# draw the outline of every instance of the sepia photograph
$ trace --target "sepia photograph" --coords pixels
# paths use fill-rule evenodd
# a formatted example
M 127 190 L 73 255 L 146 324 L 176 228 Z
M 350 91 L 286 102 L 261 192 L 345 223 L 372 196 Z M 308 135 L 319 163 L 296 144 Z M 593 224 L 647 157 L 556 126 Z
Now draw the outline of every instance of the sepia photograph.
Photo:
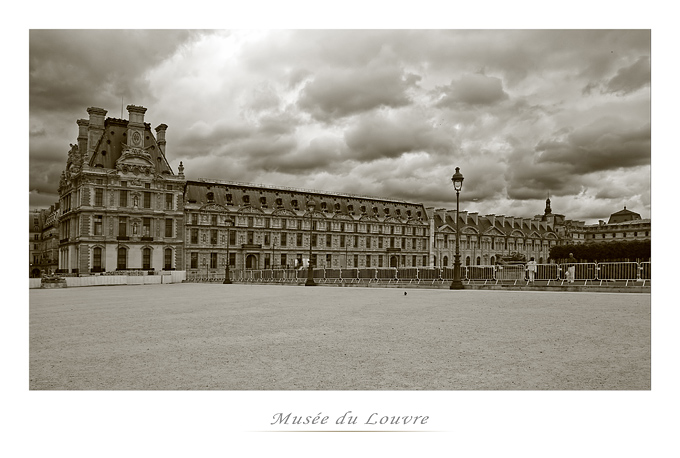
M 604 451 L 644 453 L 642 446 L 606 445 L 602 437 L 636 431 L 634 424 L 620 427 L 652 395 L 652 342 L 652 29 L 631 27 L 547 28 L 308 27 L 154 28 L 136 20 L 127 28 L 30 26 L 25 32 L 26 92 L 29 265 L 15 277 L 28 283 L 23 320 L 26 347 L 20 388 L 45 414 L 42 425 L 54 423 L 61 412 L 92 433 L 90 440 L 109 440 L 113 430 L 125 438 L 110 451 L 119 457 L 134 442 L 144 454 L 210 454 L 222 434 L 256 433 L 271 454 L 300 442 L 349 452 L 355 440 L 381 449 L 438 456 L 454 434 L 460 442 L 460 455 L 493 456 L 512 450 L 527 456 L 552 455 L 543 446 L 573 435 L 562 456 L 601 456 Z M 59 450 L 74 441 L 60 434 L 66 423 L 50 434 Z M 254 455 L 217 445 L 220 454 Z M 498 441 L 478 450 L 490 430 Z M 525 438 L 522 425 L 535 428 L 535 439 Z M 170 440 L 161 446 L 151 444 L 151 436 Z M 391 441 L 375 433 L 403 433 Z M 79 457 L 87 448 L 83 443 L 72 451 Z M 192 438 L 210 438 L 198 446 Z

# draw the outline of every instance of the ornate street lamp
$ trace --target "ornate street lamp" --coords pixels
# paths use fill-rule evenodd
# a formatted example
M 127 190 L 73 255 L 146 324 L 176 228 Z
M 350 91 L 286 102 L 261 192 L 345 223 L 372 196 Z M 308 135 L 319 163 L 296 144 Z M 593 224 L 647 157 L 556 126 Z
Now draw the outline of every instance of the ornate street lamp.
M 316 206 L 316 202 L 312 199 L 307 201 L 307 207 L 310 217 L 309 240 L 309 250 L 308 273 L 307 278 L 305 286 L 317 286 L 313 279 L 312 260 L 312 230 L 313 222 L 312 217 Z
M 232 281 L 230 279 L 230 274 L 229 270 L 230 258 L 229 250 L 230 242 L 230 228 L 233 223 L 233 221 L 227 218 L 225 221 L 226 226 L 227 224 L 226 253 L 225 274 L 225 278 L 222 284 L 232 284 Z
M 454 277 L 450 286 L 450 289 L 463 289 L 463 285 L 461 281 L 460 271 L 461 267 L 459 245 L 460 236 L 459 229 L 459 194 L 462 188 L 462 185 L 464 178 L 460 171 L 459 167 L 456 167 L 456 171 L 452 177 L 452 181 L 454 189 L 456 192 L 456 229 L 455 248 Z

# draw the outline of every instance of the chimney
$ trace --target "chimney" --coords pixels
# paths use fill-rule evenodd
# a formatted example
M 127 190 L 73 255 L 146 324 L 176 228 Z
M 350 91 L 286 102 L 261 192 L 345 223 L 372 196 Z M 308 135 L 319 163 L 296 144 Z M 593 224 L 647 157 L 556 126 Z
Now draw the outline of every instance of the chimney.
M 130 127 L 134 126 L 144 128 L 144 115 L 147 109 L 141 106 L 129 105 L 125 108 L 127 108 L 129 115 L 129 122 L 128 126 Z
M 77 119 L 78 130 L 78 134 L 77 141 L 79 154 L 81 163 L 87 159 L 90 159 L 87 153 L 88 145 L 88 131 L 89 121 L 85 119 Z
M 165 156 L 166 148 L 166 139 L 165 137 L 166 131 L 168 127 L 166 124 L 161 124 L 155 128 L 157 135 L 157 143 L 161 151 Z
M 86 155 L 84 155 L 84 161 L 88 162 L 96 146 L 104 131 L 104 122 L 107 111 L 101 108 L 95 107 L 91 107 L 86 110 L 89 115 L 88 137 L 87 150 Z

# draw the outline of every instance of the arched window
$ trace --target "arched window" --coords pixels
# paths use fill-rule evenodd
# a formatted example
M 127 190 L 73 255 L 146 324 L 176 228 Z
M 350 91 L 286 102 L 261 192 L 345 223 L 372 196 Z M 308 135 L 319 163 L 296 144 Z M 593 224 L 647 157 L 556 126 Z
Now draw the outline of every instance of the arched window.
M 172 270 L 172 249 L 170 248 L 166 248 L 164 252 L 164 269 L 167 270 Z
M 143 248 L 142 253 L 142 269 L 145 270 L 150 270 L 151 268 L 151 249 L 147 247 L 148 248 Z
M 100 272 L 103 270 L 101 265 L 102 249 L 99 247 L 95 247 L 93 250 L 92 267 L 92 271 L 95 272 Z
M 117 270 L 126 270 L 127 268 L 127 249 L 123 247 L 119 247 L 118 249 L 117 256 Z

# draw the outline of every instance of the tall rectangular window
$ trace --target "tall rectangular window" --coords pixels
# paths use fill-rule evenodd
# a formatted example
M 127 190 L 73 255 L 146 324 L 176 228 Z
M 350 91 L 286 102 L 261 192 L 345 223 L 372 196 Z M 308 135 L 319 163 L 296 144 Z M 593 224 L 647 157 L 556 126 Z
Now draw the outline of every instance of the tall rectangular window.
M 191 231 L 191 243 L 193 244 L 197 244 L 198 242 L 198 229 L 196 228 L 192 228 Z
M 102 224 L 103 216 L 101 215 L 94 215 L 94 235 L 102 235 Z
M 311 242 L 312 246 L 317 246 L 317 234 L 312 234 L 311 238 Z
M 122 207 L 127 207 L 128 205 L 128 191 L 126 190 L 120 190 L 119 193 L 119 206 Z
M 165 237 L 173 237 L 173 219 L 168 217 L 165 221 Z
M 143 218 L 142 236 L 145 237 L 151 237 L 151 218 Z
M 366 248 L 369 249 L 371 248 L 371 239 L 370 237 L 366 237 Z
M 95 191 L 95 206 L 103 206 L 103 189 L 99 188 L 96 188 Z
M 233 230 L 229 232 L 229 245 L 235 245 L 236 243 L 236 234 Z
M 296 242 L 297 242 L 297 246 L 302 246 L 302 235 L 301 233 L 297 233 Z
M 236 262 L 236 254 L 234 253 L 230 253 L 229 256 L 229 265 L 231 266 L 235 266 Z
M 127 236 L 127 218 L 125 217 L 119 217 L 118 234 L 120 236 Z
M 173 198 L 173 194 L 169 193 L 167 194 L 166 195 L 166 210 L 173 210 L 174 199 Z
M 142 251 L 142 269 L 146 270 L 150 270 L 151 266 L 151 250 L 148 248 L 144 248 Z
M 164 254 L 164 269 L 167 270 L 171 270 L 172 268 L 172 249 L 168 248 L 166 248 Z
M 218 232 L 216 229 L 212 229 L 211 232 L 211 243 L 212 245 L 216 245 L 218 242 Z
M 198 268 L 198 253 L 196 252 L 191 252 L 190 259 L 190 268 L 194 269 Z
M 281 233 L 280 240 L 280 245 L 283 247 L 287 246 L 287 235 L 284 231 L 284 233 Z
M 345 236 L 346 235 L 342 234 L 340 236 L 340 247 L 345 247 Z
M 326 247 L 331 247 L 331 243 L 332 239 L 330 238 L 333 237 L 329 234 L 327 234 L 325 238 L 326 238 Z
M 95 271 L 100 271 L 102 270 L 101 265 L 101 261 L 102 249 L 96 246 L 93 250 L 93 266 L 92 270 Z
M 198 214 L 194 213 L 191 216 L 191 224 L 196 225 L 198 225 Z
M 372 256 L 368 255 L 366 257 L 366 267 L 370 267 L 371 265 L 371 257 Z
M 217 268 L 217 253 L 210 253 L 210 268 L 213 269 Z
M 254 232 L 252 231 L 248 231 L 247 236 L 247 243 L 250 244 L 254 244 Z
M 282 268 L 283 267 L 287 267 L 287 255 L 285 254 L 281 254 L 281 260 L 280 260 Z
M 151 208 L 151 192 L 144 192 L 143 200 L 143 204 L 144 208 Z

